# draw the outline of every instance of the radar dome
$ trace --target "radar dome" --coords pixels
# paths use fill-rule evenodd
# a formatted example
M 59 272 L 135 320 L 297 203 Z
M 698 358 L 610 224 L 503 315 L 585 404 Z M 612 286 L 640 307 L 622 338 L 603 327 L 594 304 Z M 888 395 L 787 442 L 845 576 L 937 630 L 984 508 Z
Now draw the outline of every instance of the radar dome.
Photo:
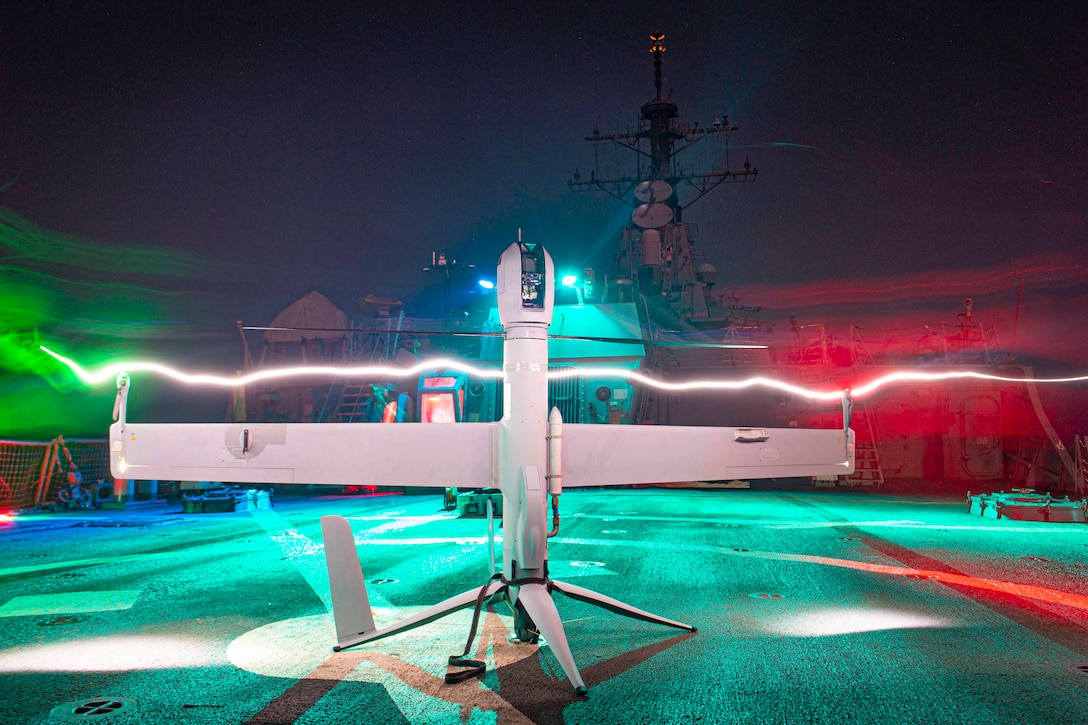
M 704 263 L 697 266 L 696 271 L 696 280 L 709 286 L 716 284 L 716 269 L 712 264 Z

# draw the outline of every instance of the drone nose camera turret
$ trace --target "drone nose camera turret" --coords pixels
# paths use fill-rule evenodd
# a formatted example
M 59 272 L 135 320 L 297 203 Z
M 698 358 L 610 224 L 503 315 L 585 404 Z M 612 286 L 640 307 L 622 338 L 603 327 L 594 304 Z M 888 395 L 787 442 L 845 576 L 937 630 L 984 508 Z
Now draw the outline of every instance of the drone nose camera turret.
M 500 320 L 505 327 L 527 324 L 548 324 L 551 319 L 554 302 L 554 266 L 551 258 L 543 246 L 518 242 L 508 247 L 501 257 L 498 268 L 497 297 Z

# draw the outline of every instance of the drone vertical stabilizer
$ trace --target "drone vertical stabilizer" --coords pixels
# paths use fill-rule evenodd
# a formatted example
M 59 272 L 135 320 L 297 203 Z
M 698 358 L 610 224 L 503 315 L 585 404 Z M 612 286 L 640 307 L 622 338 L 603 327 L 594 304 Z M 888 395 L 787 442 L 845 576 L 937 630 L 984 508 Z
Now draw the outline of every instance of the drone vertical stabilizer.
M 321 520 L 333 605 L 337 642 L 333 649 L 337 651 L 387 637 L 425 625 L 458 610 L 472 606 L 475 602 L 481 602 L 505 589 L 506 583 L 496 580 L 449 598 L 432 607 L 408 617 L 392 625 L 378 629 L 375 624 L 349 522 L 341 516 L 323 516 Z
M 321 520 L 338 646 L 342 646 L 376 629 L 350 524 L 345 518 L 338 516 L 323 516 Z

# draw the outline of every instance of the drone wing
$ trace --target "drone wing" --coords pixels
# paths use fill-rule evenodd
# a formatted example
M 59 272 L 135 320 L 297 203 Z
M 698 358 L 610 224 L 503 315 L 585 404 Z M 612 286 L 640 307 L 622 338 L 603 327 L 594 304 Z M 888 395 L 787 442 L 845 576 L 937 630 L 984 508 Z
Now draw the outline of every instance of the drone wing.
M 838 429 L 794 429 L 629 425 L 563 424 L 563 487 L 596 486 L 637 483 L 649 483 L 850 474 L 854 469 L 854 431 Z
M 498 423 L 420 424 L 291 424 L 257 423 L 191 424 L 116 423 L 110 429 L 112 474 L 117 478 L 265 483 L 455 487 L 478 488 L 498 486 L 492 475 Z M 563 430 L 563 481 L 569 487 L 707 480 L 849 474 L 854 470 L 853 433 L 837 429 L 773 429 L 666 426 L 565 424 Z
M 116 423 L 110 428 L 111 470 L 114 477 L 148 480 L 222 481 L 236 483 L 287 483 L 349 485 L 490 487 L 495 485 L 491 477 L 496 423 L 422 424 L 348 424 L 260 423 L 190 424 Z

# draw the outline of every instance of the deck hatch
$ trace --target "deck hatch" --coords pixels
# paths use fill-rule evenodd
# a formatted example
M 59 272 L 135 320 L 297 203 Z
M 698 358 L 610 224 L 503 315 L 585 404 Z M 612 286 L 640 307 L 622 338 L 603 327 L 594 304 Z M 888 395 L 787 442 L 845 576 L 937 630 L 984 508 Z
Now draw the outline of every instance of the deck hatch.
M 50 718 L 70 720 L 102 719 L 126 711 L 131 707 L 135 706 L 136 701 L 129 698 L 119 697 L 102 697 L 65 703 L 54 708 L 50 713 Z

